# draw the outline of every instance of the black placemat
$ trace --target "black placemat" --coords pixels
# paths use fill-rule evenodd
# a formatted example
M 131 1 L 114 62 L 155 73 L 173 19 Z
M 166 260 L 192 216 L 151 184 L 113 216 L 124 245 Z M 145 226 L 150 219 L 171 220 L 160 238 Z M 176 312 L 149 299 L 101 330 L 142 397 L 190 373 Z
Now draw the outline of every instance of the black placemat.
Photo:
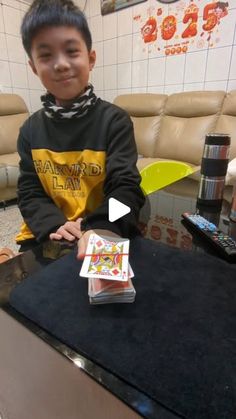
M 178 250 L 146 239 L 138 238 L 131 242 L 130 261 L 135 274 L 134 283 L 137 293 L 135 303 L 94 306 L 89 305 L 86 279 L 79 277 L 81 263 L 77 261 L 73 252 L 35 274 L 14 289 L 10 297 L 10 305 L 74 349 L 113 372 L 156 400 L 187 418 L 230 419 L 236 418 L 236 267 L 216 257 Z

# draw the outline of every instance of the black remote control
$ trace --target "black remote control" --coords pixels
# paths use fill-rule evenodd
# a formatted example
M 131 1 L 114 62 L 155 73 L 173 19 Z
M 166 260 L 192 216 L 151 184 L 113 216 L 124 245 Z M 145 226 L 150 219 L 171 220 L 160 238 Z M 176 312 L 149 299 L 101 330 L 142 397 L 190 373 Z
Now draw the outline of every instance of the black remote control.
M 218 229 L 216 225 L 210 222 L 200 215 L 198 214 L 193 214 L 186 212 L 182 214 L 183 219 L 193 227 L 213 244 L 218 250 L 222 255 L 228 259 L 236 258 L 236 241 L 232 238 Z

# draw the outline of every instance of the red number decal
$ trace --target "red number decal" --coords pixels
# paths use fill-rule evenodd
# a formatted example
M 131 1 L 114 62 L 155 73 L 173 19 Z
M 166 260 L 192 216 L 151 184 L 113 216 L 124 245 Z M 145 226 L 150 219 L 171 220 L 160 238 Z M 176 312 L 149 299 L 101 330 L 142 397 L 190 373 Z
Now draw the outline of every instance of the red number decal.
M 161 25 L 161 31 L 162 39 L 165 40 L 170 40 L 174 35 L 176 31 L 177 27 L 177 21 L 175 17 L 176 16 L 170 15 L 163 19 L 163 21 Z
M 144 26 L 141 28 L 141 32 L 143 37 L 144 42 L 147 43 L 155 41 L 157 38 L 157 23 L 155 18 L 154 17 L 150 17 L 146 22 Z
M 147 233 L 148 227 L 146 223 L 140 221 L 138 224 L 138 229 L 139 227 L 142 236 L 145 237 Z
M 203 24 L 202 28 L 206 31 L 210 31 L 216 26 L 217 22 L 217 15 L 215 12 L 217 7 L 217 3 L 214 2 L 214 3 L 209 4 L 204 7 L 203 16 L 203 20 L 205 20 L 207 22 Z
M 152 239 L 156 240 L 160 240 L 162 235 L 162 233 L 160 227 L 156 225 L 152 225 L 151 228 L 150 234 Z
M 188 38 L 193 37 L 197 35 L 197 30 L 198 12 L 198 8 L 195 4 L 191 4 L 185 11 L 185 14 L 183 19 L 183 23 L 185 24 L 189 22 L 189 24 L 182 34 L 182 38 Z
M 176 246 L 177 241 L 178 231 L 174 229 L 168 228 L 167 227 L 167 232 L 169 235 L 169 237 L 167 237 L 167 243 L 173 246 Z
M 191 239 L 190 235 L 184 234 L 181 237 L 181 239 L 180 248 L 185 249 L 191 249 L 192 247 L 192 237 Z

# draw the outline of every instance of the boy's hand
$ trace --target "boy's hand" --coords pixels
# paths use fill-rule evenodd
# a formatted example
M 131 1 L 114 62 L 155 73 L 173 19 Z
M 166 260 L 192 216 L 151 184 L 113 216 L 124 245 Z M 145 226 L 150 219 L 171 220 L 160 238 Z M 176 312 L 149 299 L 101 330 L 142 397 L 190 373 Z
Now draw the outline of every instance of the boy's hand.
M 106 236 L 119 237 L 117 234 L 111 231 L 107 230 L 95 229 L 97 230 L 89 230 L 84 233 L 81 237 L 78 242 L 78 249 L 77 258 L 79 259 L 83 259 L 86 253 L 86 251 L 90 235 L 92 234 L 96 234 L 102 236 L 100 237 Z
M 70 241 L 74 241 L 75 239 L 79 240 L 82 236 L 81 227 L 82 218 L 79 218 L 75 221 L 67 221 L 64 225 L 60 226 L 56 232 L 50 234 L 49 237 L 52 240 L 59 240 L 64 239 Z

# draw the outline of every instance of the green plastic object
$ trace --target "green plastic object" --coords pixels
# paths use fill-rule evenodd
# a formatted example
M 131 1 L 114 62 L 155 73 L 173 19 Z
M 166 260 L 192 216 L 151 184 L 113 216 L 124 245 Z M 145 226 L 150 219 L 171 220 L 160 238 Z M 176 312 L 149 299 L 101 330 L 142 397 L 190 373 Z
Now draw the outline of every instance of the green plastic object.
M 142 178 L 141 187 L 146 194 L 150 194 L 152 193 L 193 173 L 196 169 L 186 163 L 181 162 L 177 161 L 158 161 L 151 164 L 142 169 L 140 173 Z

